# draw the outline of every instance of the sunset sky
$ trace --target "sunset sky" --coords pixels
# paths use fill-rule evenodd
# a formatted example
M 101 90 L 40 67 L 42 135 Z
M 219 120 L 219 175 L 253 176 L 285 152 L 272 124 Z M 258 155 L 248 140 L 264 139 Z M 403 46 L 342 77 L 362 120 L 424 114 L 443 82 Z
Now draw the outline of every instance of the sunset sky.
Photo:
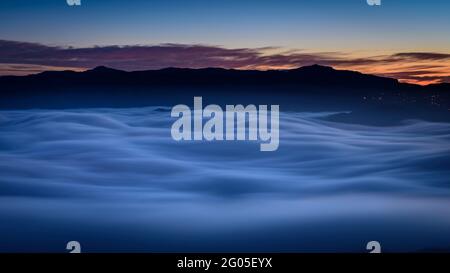
M 170 66 L 179 67 L 217 67 L 247 69 L 283 69 L 318 63 L 341 69 L 348 69 L 396 78 L 407 82 L 423 84 L 443 82 L 450 82 L 450 1 L 442 0 L 429 1 L 421 0 L 382 0 L 382 6 L 369 6 L 365 0 L 322 0 L 308 1 L 228 0 L 224 1 L 210 0 L 171 0 L 157 1 L 81 0 L 82 6 L 71 7 L 66 4 L 66 0 L 1 0 L 0 5 L 0 75 L 22 75 L 48 70 L 72 69 L 80 71 L 101 65 L 128 70 L 156 69 Z

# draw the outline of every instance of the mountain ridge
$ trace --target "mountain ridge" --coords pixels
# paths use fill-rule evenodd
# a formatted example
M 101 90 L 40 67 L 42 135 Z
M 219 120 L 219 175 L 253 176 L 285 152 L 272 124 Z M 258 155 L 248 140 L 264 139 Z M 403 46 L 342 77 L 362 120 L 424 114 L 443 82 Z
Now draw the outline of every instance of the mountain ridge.
M 286 70 L 243 70 L 219 68 L 178 68 L 172 67 L 156 70 L 126 71 L 100 66 L 83 72 L 67 71 L 48 71 L 26 76 L 0 76 L 0 109 L 60 108 L 97 107 L 137 107 L 151 105 L 171 105 L 190 101 L 193 96 L 202 96 L 217 104 L 236 103 L 283 104 L 284 108 L 333 110 L 379 107 L 389 108 L 408 107 L 411 111 L 438 111 L 438 115 L 449 116 L 450 102 L 450 84 L 437 84 L 426 86 L 402 83 L 395 79 L 346 70 L 337 70 L 328 66 L 312 65 Z
M 420 85 L 400 82 L 396 79 L 350 70 L 342 70 L 331 67 L 316 64 L 291 69 L 277 70 L 251 70 L 231 69 L 216 67 L 194 68 L 169 67 L 160 69 L 128 71 L 102 66 L 80 72 L 70 70 L 56 71 L 48 71 L 22 76 L 0 76 L 0 83 L 5 88 L 30 84 L 38 86 L 55 83 L 71 85 L 88 84 L 102 84 L 106 85 L 110 83 L 132 85 L 168 85 L 237 84 L 263 84 L 276 85 L 281 84 L 308 85 L 346 87 L 379 88 L 396 89 L 400 88 L 407 89 L 431 89 L 437 91 L 450 91 L 450 83 L 441 83 L 425 85 Z
M 42 84 L 48 81 L 75 83 L 79 81 L 86 83 L 99 83 L 108 84 L 108 82 L 131 84 L 165 84 L 169 85 L 177 83 L 180 84 L 206 84 L 211 83 L 218 84 L 222 83 L 237 84 L 258 84 L 258 82 L 265 84 L 282 84 L 286 83 L 293 84 L 313 84 L 324 85 L 331 84 L 350 85 L 354 84 L 359 85 L 364 85 L 365 80 L 368 84 L 391 86 L 399 84 L 397 80 L 348 70 L 337 70 L 329 66 L 312 65 L 286 70 L 245 70 L 218 68 L 213 67 L 203 68 L 181 68 L 171 67 L 155 70 L 124 71 L 103 66 L 99 66 L 92 69 L 81 72 L 77 72 L 68 70 L 64 71 L 47 71 L 36 74 L 24 76 L 4 76 L 0 77 L 0 83 L 6 84 L 13 83 L 25 82 L 29 81 L 35 84 Z

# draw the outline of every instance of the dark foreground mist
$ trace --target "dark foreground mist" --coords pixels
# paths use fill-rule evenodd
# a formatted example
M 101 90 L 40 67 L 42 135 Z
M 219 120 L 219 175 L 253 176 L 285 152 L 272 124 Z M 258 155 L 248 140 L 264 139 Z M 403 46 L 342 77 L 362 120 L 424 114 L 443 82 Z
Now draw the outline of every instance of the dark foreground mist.
M 329 251 L 365 251 L 367 241 L 378 240 L 384 251 L 450 251 L 450 124 L 410 120 L 394 126 L 380 127 L 331 122 L 328 113 L 283 112 L 280 121 L 280 146 L 277 152 L 260 152 L 257 142 L 174 142 L 170 135 L 170 108 L 160 107 L 123 109 L 39 110 L 0 111 L 0 252 L 65 252 L 66 243 L 73 240 L 80 241 L 83 251 L 140 251 L 163 252 L 198 251 L 259 251 L 264 252 Z

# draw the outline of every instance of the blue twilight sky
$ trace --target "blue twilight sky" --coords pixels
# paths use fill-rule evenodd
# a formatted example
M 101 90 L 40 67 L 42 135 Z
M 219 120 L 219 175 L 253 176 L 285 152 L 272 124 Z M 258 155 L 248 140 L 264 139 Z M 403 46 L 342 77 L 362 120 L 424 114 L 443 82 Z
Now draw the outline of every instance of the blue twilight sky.
M 378 7 L 367 6 L 366 0 L 297 0 L 293 1 L 247 0 L 207 0 L 142 0 L 130 1 L 108 0 L 82 0 L 81 7 L 69 7 L 64 0 L 1 0 L 0 5 L 0 38 L 6 40 L 28 41 L 54 45 L 84 46 L 118 44 L 198 43 L 232 47 L 253 47 L 276 46 L 314 50 L 403 50 L 407 49 L 422 50 L 441 50 L 450 48 L 450 0 L 382 0 L 382 5 Z

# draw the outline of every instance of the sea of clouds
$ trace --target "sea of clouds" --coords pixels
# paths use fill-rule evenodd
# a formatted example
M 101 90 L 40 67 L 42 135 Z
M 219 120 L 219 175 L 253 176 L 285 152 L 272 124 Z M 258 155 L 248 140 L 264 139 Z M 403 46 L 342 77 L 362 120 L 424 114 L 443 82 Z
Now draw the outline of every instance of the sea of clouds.
M 335 113 L 280 112 L 280 146 L 276 152 L 259 152 L 259 143 L 238 141 L 173 141 L 170 132 L 173 119 L 167 106 L 123 109 L 32 110 L 0 111 L 0 246 L 0 251 L 65 251 L 65 241 L 79 240 L 85 251 L 365 251 L 365 242 L 378 239 L 387 251 L 450 250 L 450 124 L 411 120 L 396 126 L 380 127 L 330 122 L 322 118 Z

